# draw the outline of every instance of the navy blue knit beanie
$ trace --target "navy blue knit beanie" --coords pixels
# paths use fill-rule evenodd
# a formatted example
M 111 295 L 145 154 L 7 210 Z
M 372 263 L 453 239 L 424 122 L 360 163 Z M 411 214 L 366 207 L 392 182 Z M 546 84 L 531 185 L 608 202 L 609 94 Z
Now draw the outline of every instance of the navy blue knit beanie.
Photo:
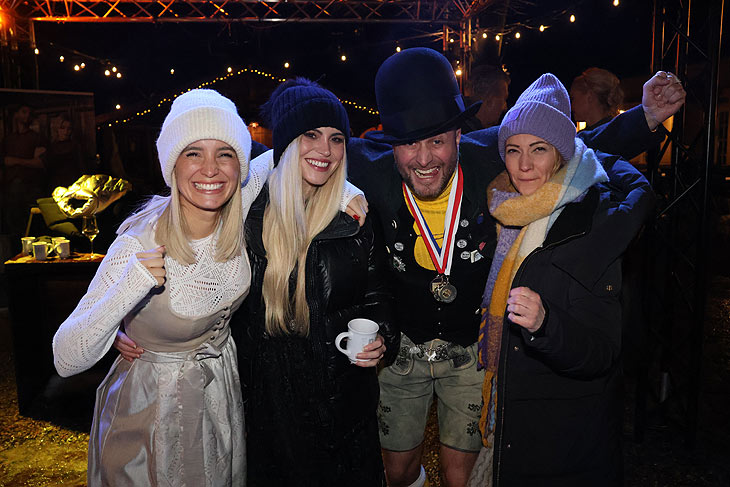
M 337 97 L 331 92 L 313 81 L 301 77 L 286 81 L 278 86 L 271 95 L 269 99 L 261 108 L 262 116 L 273 133 L 274 165 L 278 164 L 282 154 L 291 142 L 306 131 L 320 127 L 333 127 L 339 129 L 344 135 L 347 143 L 349 142 L 350 134 L 349 120 L 344 107 Z

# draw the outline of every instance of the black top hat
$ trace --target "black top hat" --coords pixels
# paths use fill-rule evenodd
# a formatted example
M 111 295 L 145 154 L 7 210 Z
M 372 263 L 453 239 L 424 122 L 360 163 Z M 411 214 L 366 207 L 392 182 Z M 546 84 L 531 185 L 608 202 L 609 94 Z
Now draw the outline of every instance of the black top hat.
M 482 102 L 478 102 L 465 109 L 463 99 L 452 66 L 444 56 L 433 49 L 425 48 L 410 48 L 390 56 L 379 68 L 375 81 L 375 91 L 383 132 L 368 135 L 369 138 L 394 145 L 409 143 L 427 138 L 459 127 L 463 121 L 477 112 Z

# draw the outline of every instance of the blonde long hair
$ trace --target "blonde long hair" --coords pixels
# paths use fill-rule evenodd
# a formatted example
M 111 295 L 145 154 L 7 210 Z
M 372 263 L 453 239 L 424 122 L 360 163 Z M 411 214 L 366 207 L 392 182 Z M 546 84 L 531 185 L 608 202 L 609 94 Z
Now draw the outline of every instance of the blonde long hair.
M 264 213 L 262 238 L 268 262 L 264 275 L 262 293 L 265 306 L 265 328 L 270 335 L 287 335 L 294 334 L 305 336 L 309 335 L 309 307 L 306 300 L 306 257 L 312 241 L 338 214 L 346 177 L 346 148 L 342 161 L 325 184 L 315 189 L 305 201 L 300 163 L 300 135 L 290 143 L 283 153 L 279 163 L 269 177 L 269 202 Z M 292 300 L 289 279 L 295 268 L 297 269 L 296 284 Z
M 157 244 L 166 246 L 166 254 L 185 265 L 195 264 L 195 257 L 190 244 L 190 231 L 181 206 L 175 173 L 173 169 L 171 181 L 172 185 L 171 195 L 165 196 L 156 195 L 149 199 L 140 210 L 126 219 L 117 230 L 117 234 L 125 233 L 134 228 L 140 231 L 149 222 L 154 221 L 155 227 L 155 240 Z M 241 185 L 241 175 L 239 174 L 236 188 L 233 194 L 218 213 L 218 223 L 222 222 L 216 245 L 215 261 L 225 262 L 240 254 L 244 242 Z

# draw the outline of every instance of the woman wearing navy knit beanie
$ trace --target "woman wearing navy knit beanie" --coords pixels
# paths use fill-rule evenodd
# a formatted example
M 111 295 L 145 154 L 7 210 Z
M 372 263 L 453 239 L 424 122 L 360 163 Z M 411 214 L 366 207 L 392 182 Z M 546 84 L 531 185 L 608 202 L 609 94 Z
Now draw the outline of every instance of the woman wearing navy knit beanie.
M 331 92 L 308 80 L 299 78 L 281 84 L 261 109 L 273 132 L 273 150 L 259 157 L 272 157 L 275 167 L 263 191 L 253 206 L 245 227 L 252 272 L 251 290 L 234 327 L 242 331 L 240 358 L 247 422 L 249 486 L 381 486 L 384 481 L 376 414 L 379 392 L 375 367 L 388 349 L 395 352 L 397 335 L 388 321 L 388 302 L 390 298 L 380 278 L 382 256 L 375 252 L 383 248 L 374 244 L 372 215 L 361 228 L 357 222 L 337 209 L 346 176 L 346 148 L 349 137 L 349 122 L 344 107 Z M 353 318 L 369 318 L 380 324 L 379 336 L 356 357 L 361 360 L 353 363 L 335 348 L 335 340 Z
M 498 226 L 498 242 L 483 298 L 479 345 L 479 364 L 485 371 L 481 426 L 484 446 L 469 485 L 535 486 L 622 486 L 621 421 L 620 313 L 621 255 L 640 228 L 654 201 L 643 189 L 627 195 L 608 188 L 604 165 L 628 164 L 616 157 L 597 153 L 583 145 L 570 118 L 570 103 L 567 91 L 556 77 L 546 73 L 527 88 L 504 118 L 499 131 L 499 150 L 507 169 L 490 184 L 487 194 L 489 209 Z

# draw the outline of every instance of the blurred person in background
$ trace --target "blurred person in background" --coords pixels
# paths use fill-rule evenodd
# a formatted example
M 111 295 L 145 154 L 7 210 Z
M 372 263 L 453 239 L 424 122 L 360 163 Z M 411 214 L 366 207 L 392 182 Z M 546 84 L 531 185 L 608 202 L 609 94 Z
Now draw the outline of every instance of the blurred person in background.
M 596 67 L 592 67 L 587 69 L 579 76 L 574 79 L 570 89 L 570 97 L 574 122 L 585 122 L 585 130 L 591 130 L 606 123 L 619 114 L 619 110 L 624 100 L 624 94 L 620 84 L 620 80 L 612 72 Z

